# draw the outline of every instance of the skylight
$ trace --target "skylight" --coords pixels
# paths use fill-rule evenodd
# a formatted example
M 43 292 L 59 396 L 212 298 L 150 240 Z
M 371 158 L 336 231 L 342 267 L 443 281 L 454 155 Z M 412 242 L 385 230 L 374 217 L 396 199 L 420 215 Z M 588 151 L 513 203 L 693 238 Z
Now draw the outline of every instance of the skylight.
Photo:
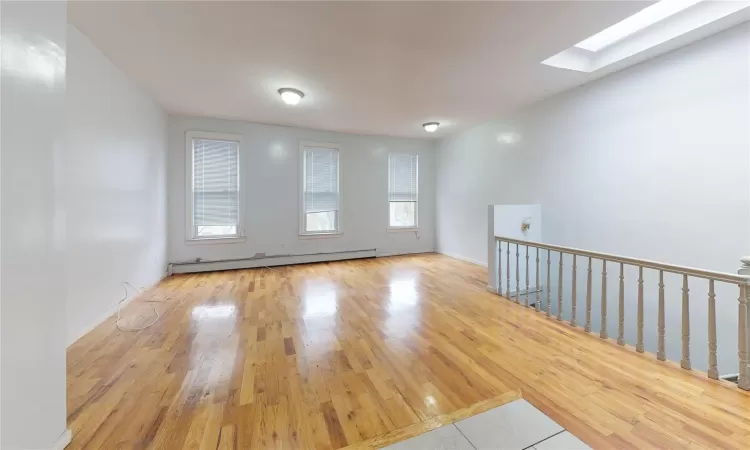
M 584 72 L 592 72 L 639 54 L 638 61 L 679 47 L 750 19 L 750 1 L 743 0 L 725 1 L 681 0 L 662 0 L 543 61 L 542 64 L 554 67 Z
M 574 46 L 593 52 L 597 52 L 633 34 L 657 23 L 704 0 L 663 0 L 654 4 L 594 35 L 582 41 Z

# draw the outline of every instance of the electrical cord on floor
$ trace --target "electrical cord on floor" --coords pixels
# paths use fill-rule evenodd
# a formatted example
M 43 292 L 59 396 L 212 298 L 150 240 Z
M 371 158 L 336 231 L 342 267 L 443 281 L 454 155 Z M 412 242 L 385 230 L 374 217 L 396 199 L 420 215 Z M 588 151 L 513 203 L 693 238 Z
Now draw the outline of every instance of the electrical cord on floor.
M 145 289 L 135 287 L 127 281 L 122 283 L 125 293 L 124 297 L 119 301 L 117 311 L 115 323 L 117 329 L 121 331 L 130 332 L 136 332 L 144 330 L 153 325 L 160 319 L 160 315 L 156 307 L 152 306 L 155 316 L 154 320 L 142 327 L 132 328 L 124 327 L 120 325 L 122 305 L 128 299 L 128 286 L 136 292 L 136 296 L 144 293 Z M 151 301 L 148 303 L 153 303 L 156 301 Z

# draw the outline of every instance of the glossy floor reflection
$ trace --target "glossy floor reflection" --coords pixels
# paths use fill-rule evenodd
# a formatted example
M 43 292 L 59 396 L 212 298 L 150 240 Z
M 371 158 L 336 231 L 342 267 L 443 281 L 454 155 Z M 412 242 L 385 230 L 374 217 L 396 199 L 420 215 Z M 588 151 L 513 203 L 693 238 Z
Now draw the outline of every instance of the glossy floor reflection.
M 123 333 L 108 320 L 68 349 L 68 415 L 74 437 L 69 449 L 227 449 L 381 447 L 463 419 L 522 396 L 530 403 L 594 448 L 708 447 L 745 448 L 750 426 L 746 419 L 750 396 L 610 344 L 485 291 L 486 269 L 435 254 L 176 276 L 165 280 L 129 305 L 122 314 L 136 327 L 138 306 L 153 299 L 162 317 L 153 327 L 139 333 Z
M 425 269 L 453 261 L 430 256 L 407 257 L 179 276 L 168 279 L 147 295 L 156 300 L 163 317 L 157 325 L 137 335 L 120 333 L 105 324 L 71 348 L 69 360 L 69 418 L 76 434 L 72 448 L 95 448 L 112 446 L 166 448 L 216 448 L 217 442 L 238 448 L 266 448 L 276 446 L 296 448 L 339 448 L 463 407 L 483 398 L 509 390 L 500 383 L 483 381 L 475 376 L 476 387 L 454 386 L 472 378 L 434 375 L 455 366 L 448 357 L 426 345 L 425 337 L 434 332 L 425 326 L 424 319 L 438 319 L 444 311 L 427 287 L 440 281 Z M 133 424 L 123 429 L 123 421 Z

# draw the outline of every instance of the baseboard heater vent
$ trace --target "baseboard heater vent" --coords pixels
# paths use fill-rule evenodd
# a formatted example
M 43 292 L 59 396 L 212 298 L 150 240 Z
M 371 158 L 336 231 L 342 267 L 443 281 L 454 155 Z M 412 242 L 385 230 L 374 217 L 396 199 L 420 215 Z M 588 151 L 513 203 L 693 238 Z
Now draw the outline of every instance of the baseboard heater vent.
M 376 257 L 377 249 L 363 249 L 346 251 L 297 254 L 266 255 L 261 253 L 252 257 L 227 259 L 211 260 L 198 259 L 189 261 L 183 261 L 168 263 L 168 275 L 184 273 L 191 273 L 240 269 L 300 264 Z

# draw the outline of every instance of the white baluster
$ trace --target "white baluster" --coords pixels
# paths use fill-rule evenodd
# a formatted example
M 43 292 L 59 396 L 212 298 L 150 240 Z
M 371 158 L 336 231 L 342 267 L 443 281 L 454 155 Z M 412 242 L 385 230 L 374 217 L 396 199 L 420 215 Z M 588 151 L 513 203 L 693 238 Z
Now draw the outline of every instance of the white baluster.
M 709 292 L 708 331 L 708 335 L 709 341 L 708 345 L 709 349 L 709 363 L 708 376 L 713 379 L 718 379 L 717 356 L 716 327 L 714 280 L 710 278 L 709 283 Z
M 643 267 L 639 266 L 638 290 L 637 319 L 637 340 L 636 351 L 642 353 L 644 352 L 643 335 L 644 308 L 643 275 Z
M 591 323 L 592 285 L 592 259 L 590 256 L 588 259 L 587 279 L 586 302 L 586 312 L 585 331 L 590 333 L 591 329 Z
M 689 348 L 690 332 L 689 307 L 689 298 L 688 277 L 685 273 L 683 276 L 683 281 L 682 312 L 682 354 L 681 367 L 685 369 L 691 369 L 690 354 Z
M 551 277 L 550 272 L 551 274 L 551 252 L 549 249 L 547 252 L 547 298 L 546 313 L 547 317 L 551 317 L 551 282 L 550 284 Z
M 520 303 L 520 272 L 519 255 L 520 257 L 519 250 L 519 244 L 516 244 L 516 294 L 515 299 L 516 303 Z
M 536 291 L 535 298 L 536 298 L 535 305 L 536 312 L 540 311 L 541 306 L 540 303 L 540 277 L 539 272 L 540 266 L 539 249 L 537 246 L 536 251 Z
M 608 338 L 607 330 L 607 281 L 606 260 L 603 260 L 602 279 L 601 311 L 601 327 L 600 336 L 603 340 Z
M 503 292 L 502 269 L 502 241 L 496 241 L 497 247 L 497 265 L 498 263 L 497 270 L 498 274 L 497 279 L 497 293 L 502 296 Z
M 577 268 L 577 259 L 576 254 L 573 254 L 572 269 L 572 315 L 570 323 L 572 327 L 576 327 L 576 318 L 577 310 L 576 312 L 577 282 L 577 276 L 576 272 Z
M 557 320 L 562 322 L 563 312 L 563 253 L 560 251 L 559 271 L 558 288 L 558 307 Z
M 526 287 L 525 306 L 529 308 L 529 252 L 529 248 L 527 244 L 526 247 L 526 253 L 525 257 L 526 261 L 525 269 L 526 269 L 525 275 Z
M 511 283 L 510 248 L 510 242 L 508 242 L 506 248 L 506 270 L 507 276 L 506 297 L 508 300 L 512 300 L 511 295 Z
M 750 343 L 748 341 L 750 338 L 750 314 L 748 314 L 748 307 L 750 300 L 750 277 L 746 283 L 740 286 L 738 334 L 738 348 L 739 370 L 738 387 L 745 390 L 750 390 L 750 363 L 748 355 Z M 750 276 L 750 256 L 741 259 L 742 266 L 738 272 L 741 275 Z
M 618 339 L 617 341 L 619 345 L 625 345 L 624 334 L 624 271 L 624 264 L 620 262 L 619 287 L 619 299 L 618 303 L 619 307 L 618 312 L 619 323 L 618 330 Z
M 748 353 L 748 338 L 750 338 L 750 330 L 748 330 L 748 320 L 750 317 L 748 307 L 750 300 L 750 287 L 747 285 L 741 285 L 740 290 L 738 330 L 738 362 L 739 369 L 738 386 L 743 389 L 750 390 L 750 371 Z
M 658 288 L 659 286 L 658 309 L 658 342 L 657 359 L 662 361 L 666 360 L 665 349 L 665 309 L 664 292 L 663 271 L 659 270 L 659 281 Z

